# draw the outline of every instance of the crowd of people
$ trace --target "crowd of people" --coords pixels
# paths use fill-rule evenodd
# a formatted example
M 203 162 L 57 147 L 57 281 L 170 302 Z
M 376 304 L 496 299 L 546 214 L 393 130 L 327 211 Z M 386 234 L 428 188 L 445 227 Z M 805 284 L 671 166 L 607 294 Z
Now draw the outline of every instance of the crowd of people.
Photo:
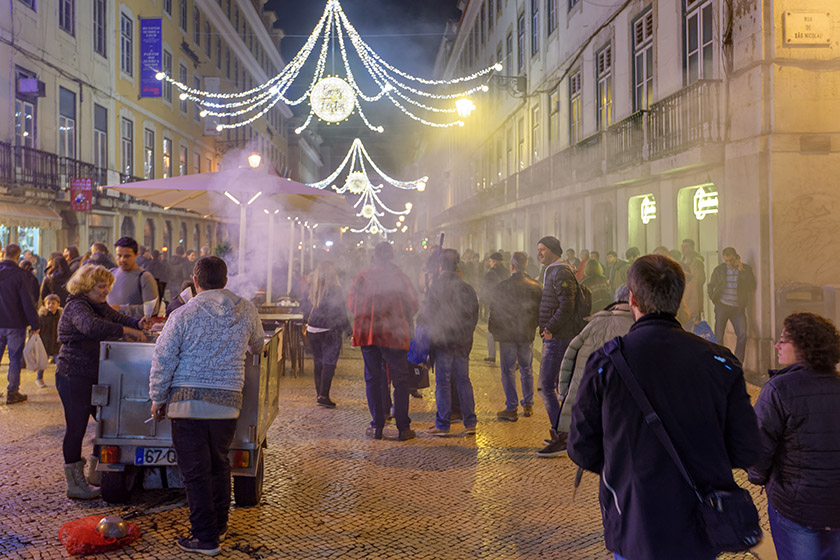
M 382 440 L 387 420 L 394 419 L 399 442 L 416 438 L 409 414 L 412 385 L 407 350 L 434 369 L 436 415 L 425 436 L 453 436 L 453 423 L 462 422 L 464 436 L 474 436 L 479 426 L 469 368 L 476 326 L 486 318 L 487 364 L 500 360 L 504 406 L 495 417 L 509 423 L 534 414 L 534 342 L 540 339 L 539 393 L 548 416 L 549 435 L 537 457 L 567 455 L 583 469 L 598 473 L 606 545 L 616 558 L 714 558 L 717 553 L 694 518 L 699 492 L 737 489 L 732 469 L 747 468 L 750 482 L 767 487 L 771 528 L 779 559 L 840 558 L 840 445 L 834 412 L 840 403 L 840 334 L 829 320 L 807 312 L 789 315 L 776 345 L 781 370 L 772 372 L 753 409 L 742 372 L 746 338 L 746 307 L 755 288 L 755 275 L 733 247 L 721 251 L 723 261 L 706 281 L 705 264 L 688 239 L 677 253 L 660 246 L 648 256 L 631 247 L 622 258 L 609 250 L 602 265 L 599 252 L 564 250 L 558 238 L 546 235 L 535 246 L 539 266 L 523 252 L 490 251 L 484 265 L 475 252 L 433 247 L 429 251 L 397 253 L 389 242 L 377 243 L 366 266 L 359 253 L 319 263 L 308 278 L 301 278 L 306 335 L 314 358 L 315 405 L 336 408 L 329 392 L 345 335 L 362 351 L 367 402 L 371 419 L 364 434 Z M 209 255 L 194 260 L 180 247 L 166 264 L 127 237 L 115 243 L 116 263 L 107 248 L 96 243 L 84 258 L 72 247 L 51 256 L 39 286 L 32 261 L 15 245 L 6 245 L 0 267 L 0 350 L 9 347 L 7 405 L 27 400 L 19 390 L 22 351 L 27 331 L 42 336 L 56 362 L 56 381 L 66 420 L 63 454 L 68 497 L 83 499 L 96 498 L 96 449 L 88 462 L 82 455 L 82 438 L 92 413 L 90 391 L 97 378 L 99 341 L 125 337 L 143 342 L 150 316 L 161 312 L 167 282 L 179 288 L 169 290 L 169 318 L 155 348 L 150 383 L 153 418 L 171 418 L 173 439 L 187 491 L 192 534 L 177 540 L 183 550 L 215 555 L 226 533 L 231 471 L 226 458 L 241 401 L 245 352 L 265 337 L 254 305 L 226 289 L 227 268 L 223 260 Z M 706 293 L 715 307 L 715 340 L 721 341 L 728 322 L 736 333 L 735 351 L 691 333 L 702 319 Z M 652 418 L 667 430 L 680 465 L 651 425 Z M 655 413 L 651 415 L 628 384 L 631 375 Z M 696 487 L 686 484 L 682 463 Z

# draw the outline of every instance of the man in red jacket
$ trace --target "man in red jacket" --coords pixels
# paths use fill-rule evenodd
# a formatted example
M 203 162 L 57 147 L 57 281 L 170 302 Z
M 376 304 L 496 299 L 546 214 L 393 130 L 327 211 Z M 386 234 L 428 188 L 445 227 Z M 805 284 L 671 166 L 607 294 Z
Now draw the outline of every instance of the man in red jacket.
M 411 339 L 411 325 L 419 307 L 417 293 L 410 280 L 393 262 L 394 256 L 392 246 L 387 242 L 382 242 L 375 246 L 372 263 L 355 277 L 348 298 L 348 308 L 354 316 L 352 339 L 353 346 L 361 346 L 365 368 L 366 395 L 372 419 L 366 434 L 373 439 L 381 439 L 387 410 L 388 376 L 394 386 L 394 415 L 399 434 L 398 439 L 403 441 L 415 438 L 415 432 L 410 429 L 407 350 Z

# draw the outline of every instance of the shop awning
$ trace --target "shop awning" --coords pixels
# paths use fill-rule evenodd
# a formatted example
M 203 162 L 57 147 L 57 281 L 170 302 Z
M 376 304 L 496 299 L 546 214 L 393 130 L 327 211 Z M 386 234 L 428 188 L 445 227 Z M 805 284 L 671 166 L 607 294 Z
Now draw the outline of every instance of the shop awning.
M 46 229 L 57 230 L 62 228 L 62 219 L 60 215 L 51 209 L 43 206 L 28 205 L 24 205 L 5 202 L 0 202 L 0 224 L 10 227 L 36 227 L 42 229 Z

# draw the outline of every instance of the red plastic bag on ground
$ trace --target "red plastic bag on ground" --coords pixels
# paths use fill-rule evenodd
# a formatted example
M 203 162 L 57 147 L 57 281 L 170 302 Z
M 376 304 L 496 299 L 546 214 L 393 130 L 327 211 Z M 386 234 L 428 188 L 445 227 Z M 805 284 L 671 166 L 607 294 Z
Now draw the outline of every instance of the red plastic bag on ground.
M 116 550 L 129 545 L 136 541 L 141 535 L 140 531 L 136 524 L 129 522 L 127 523 L 129 530 L 128 535 L 122 538 L 105 537 L 96 530 L 97 525 L 104 515 L 99 514 L 87 517 L 65 523 L 59 530 L 59 538 L 71 555 L 83 555 L 101 553 Z

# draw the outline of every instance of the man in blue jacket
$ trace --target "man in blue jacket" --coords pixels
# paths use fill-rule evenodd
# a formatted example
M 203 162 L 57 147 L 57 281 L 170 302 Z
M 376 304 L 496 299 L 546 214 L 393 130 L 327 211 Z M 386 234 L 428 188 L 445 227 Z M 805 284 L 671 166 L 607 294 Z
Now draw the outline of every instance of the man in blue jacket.
M 684 331 L 675 317 L 684 291 L 685 276 L 678 262 L 666 257 L 650 254 L 637 259 L 628 271 L 629 302 L 636 322 L 621 339 L 623 355 L 638 382 L 662 422 L 686 468 L 701 492 L 717 489 L 736 488 L 731 469 L 750 467 L 758 456 L 759 438 L 756 416 L 750 403 L 739 361 L 727 349 Z M 605 545 L 617 559 L 680 560 L 710 560 L 717 557 L 694 516 L 699 500 L 644 417 L 607 353 L 619 342 L 615 338 L 591 355 L 585 368 L 574 407 L 568 443 L 568 455 L 578 466 L 601 475 L 599 498 L 603 518 Z
M 3 259 L 0 263 L 0 358 L 8 345 L 9 355 L 8 382 L 6 404 L 16 404 L 27 400 L 27 396 L 19 391 L 23 352 L 25 343 L 27 325 L 32 328 L 32 334 L 38 334 L 40 326 L 34 299 L 29 287 L 31 274 L 19 267 L 17 263 L 21 253 L 20 247 L 14 243 L 6 246 Z

